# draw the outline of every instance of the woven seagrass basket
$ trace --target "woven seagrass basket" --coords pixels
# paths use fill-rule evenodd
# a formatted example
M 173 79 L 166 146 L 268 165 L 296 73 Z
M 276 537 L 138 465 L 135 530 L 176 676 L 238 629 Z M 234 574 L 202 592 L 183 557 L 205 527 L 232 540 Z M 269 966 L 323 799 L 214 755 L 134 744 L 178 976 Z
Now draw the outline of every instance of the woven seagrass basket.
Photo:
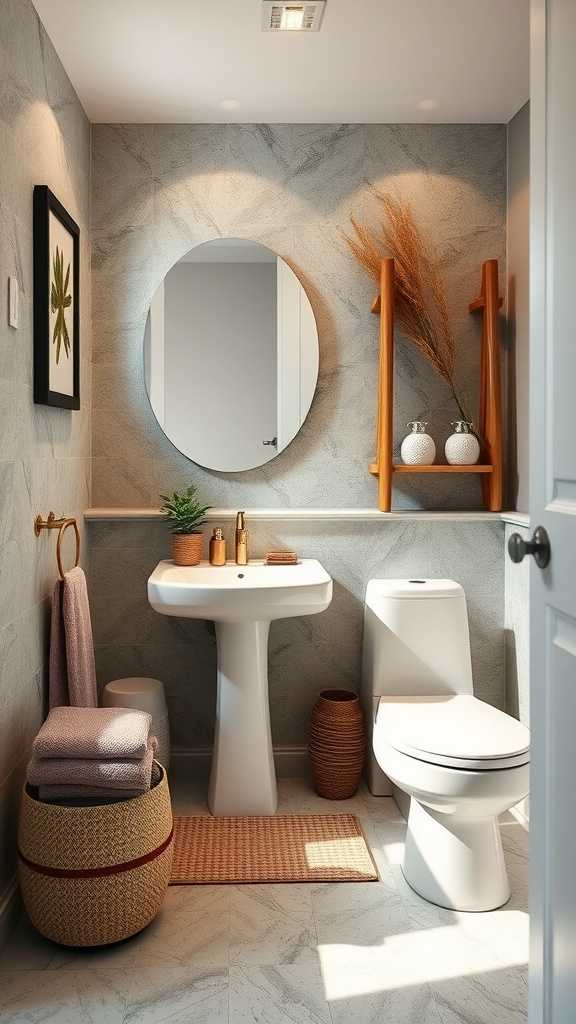
M 64 806 L 38 801 L 28 786 L 24 790 L 20 814 L 18 843 L 20 888 L 28 915 L 39 932 L 51 940 L 67 946 L 99 946 L 116 942 L 137 933 L 153 920 L 159 911 L 169 883 L 172 861 L 172 813 L 166 771 L 155 761 L 154 772 L 158 781 L 146 794 L 113 804 L 84 806 Z
M 357 693 L 340 689 L 330 689 L 321 692 L 312 712 L 309 742 L 309 752 L 314 788 L 319 795 L 332 800 L 346 799 L 354 795 L 359 787 L 364 760 L 366 744 L 362 709 Z

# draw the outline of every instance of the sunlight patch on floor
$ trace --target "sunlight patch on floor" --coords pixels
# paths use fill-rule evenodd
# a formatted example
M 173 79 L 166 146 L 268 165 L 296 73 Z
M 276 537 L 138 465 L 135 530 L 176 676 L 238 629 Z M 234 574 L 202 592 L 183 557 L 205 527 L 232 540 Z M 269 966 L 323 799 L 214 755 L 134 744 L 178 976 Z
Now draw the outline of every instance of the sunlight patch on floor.
M 321 944 L 317 947 L 323 981 L 327 1000 L 336 1000 L 406 987 L 455 979 L 525 965 L 525 959 L 520 955 L 496 959 L 491 952 L 478 943 L 472 942 L 452 926 L 438 928 L 431 928 L 388 936 L 379 945 Z

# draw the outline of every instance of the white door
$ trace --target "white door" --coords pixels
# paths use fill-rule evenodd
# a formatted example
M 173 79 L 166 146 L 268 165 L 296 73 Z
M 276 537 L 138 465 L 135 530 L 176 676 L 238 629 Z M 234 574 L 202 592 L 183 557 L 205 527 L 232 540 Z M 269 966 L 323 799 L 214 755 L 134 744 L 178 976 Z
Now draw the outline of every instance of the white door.
M 282 451 L 297 434 L 309 411 L 316 387 L 319 367 L 319 354 L 316 324 L 311 304 L 305 291 L 296 275 L 284 260 L 278 257 L 277 262 L 277 450 Z
M 531 559 L 531 673 L 532 777 L 531 798 L 531 935 L 530 1024 L 573 1024 L 576 1020 L 576 440 L 574 427 L 576 412 L 576 0 L 532 0 L 531 129 L 531 480 L 530 515 L 532 527 L 543 526 L 550 537 L 551 563 L 544 571 Z

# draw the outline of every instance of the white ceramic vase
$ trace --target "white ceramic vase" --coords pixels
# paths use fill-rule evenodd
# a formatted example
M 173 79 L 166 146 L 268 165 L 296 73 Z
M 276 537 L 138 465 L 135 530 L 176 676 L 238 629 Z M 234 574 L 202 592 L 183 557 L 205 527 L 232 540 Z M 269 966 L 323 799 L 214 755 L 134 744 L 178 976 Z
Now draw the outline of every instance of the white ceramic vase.
M 477 463 L 480 453 L 480 446 L 477 438 L 472 431 L 472 424 L 465 421 L 456 421 L 452 424 L 454 431 L 448 438 L 445 444 L 445 454 L 448 463 L 454 465 L 472 465 Z
M 411 421 L 407 425 L 412 431 L 403 439 L 401 447 L 401 458 L 404 464 L 411 465 L 429 465 L 433 464 L 436 453 L 436 448 L 434 440 L 426 431 L 427 423 L 423 421 Z

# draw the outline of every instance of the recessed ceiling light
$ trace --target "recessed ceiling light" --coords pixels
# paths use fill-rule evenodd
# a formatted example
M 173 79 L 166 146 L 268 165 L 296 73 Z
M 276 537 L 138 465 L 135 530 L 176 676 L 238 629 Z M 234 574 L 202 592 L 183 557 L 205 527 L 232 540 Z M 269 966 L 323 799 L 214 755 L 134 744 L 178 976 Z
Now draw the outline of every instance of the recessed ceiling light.
M 418 102 L 417 107 L 419 110 L 426 111 L 435 110 L 438 106 L 438 100 L 431 98 L 426 98 Z
M 318 31 L 322 21 L 326 0 L 313 0 L 309 2 L 294 0 L 263 0 L 262 7 L 262 31 Z
M 238 109 L 240 105 L 240 101 L 238 99 L 230 98 L 224 98 L 219 103 L 220 108 L 224 110 L 233 110 Z
M 296 30 L 302 30 L 304 25 L 304 8 L 301 6 L 296 7 L 292 6 L 290 7 L 284 7 L 281 14 L 280 29 L 289 31 Z

